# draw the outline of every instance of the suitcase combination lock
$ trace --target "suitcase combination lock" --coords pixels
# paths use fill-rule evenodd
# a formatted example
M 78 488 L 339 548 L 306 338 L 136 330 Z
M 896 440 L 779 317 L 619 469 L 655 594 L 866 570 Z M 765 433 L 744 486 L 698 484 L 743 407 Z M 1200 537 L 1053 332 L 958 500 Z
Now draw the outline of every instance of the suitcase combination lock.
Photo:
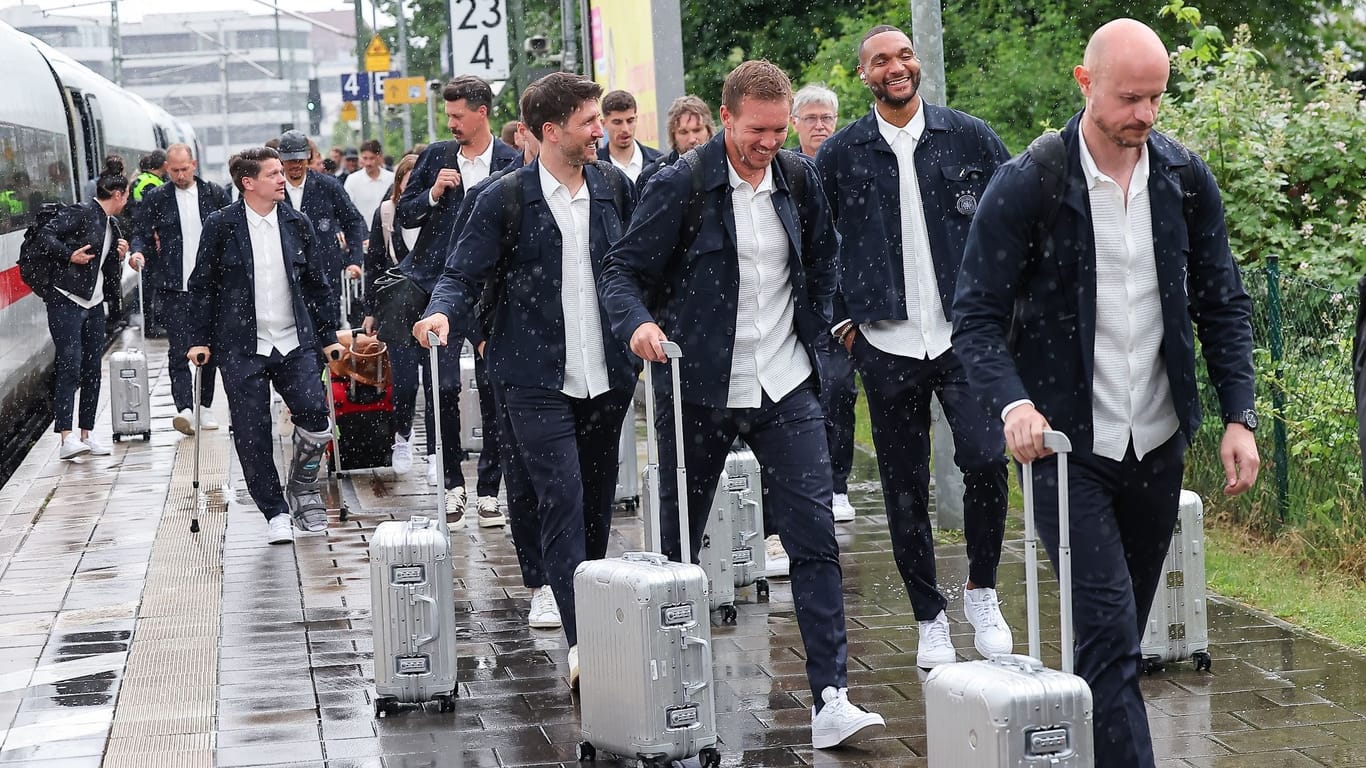
M 402 585 L 421 584 L 426 581 L 425 571 L 425 567 L 419 563 L 415 565 L 395 565 L 391 567 L 391 576 L 390 580 L 392 585 Z
M 1059 727 L 1032 731 L 1027 734 L 1027 742 L 1028 756 L 1039 756 L 1054 755 L 1065 752 L 1070 748 L 1070 741 L 1068 729 Z
M 663 606 L 661 619 L 663 626 L 667 627 L 682 626 L 692 624 L 694 620 L 693 604 L 680 604 L 680 605 Z

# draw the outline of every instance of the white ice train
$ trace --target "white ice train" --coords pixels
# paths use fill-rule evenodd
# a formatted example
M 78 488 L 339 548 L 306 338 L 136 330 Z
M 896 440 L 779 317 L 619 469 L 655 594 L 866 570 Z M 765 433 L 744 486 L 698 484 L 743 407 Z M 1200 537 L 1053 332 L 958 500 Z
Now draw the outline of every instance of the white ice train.
M 82 202 L 91 194 L 89 180 L 99 173 L 108 154 L 121 154 L 131 182 L 142 156 L 179 141 L 192 146 L 199 157 L 199 146 L 192 127 L 33 37 L 0 22 L 0 148 L 0 484 L 7 478 L 7 470 L 50 418 L 50 382 L 54 354 L 43 304 L 20 280 L 17 262 L 23 235 L 42 203 L 54 201 L 62 203 Z M 123 307 L 131 307 L 136 278 L 125 266 Z

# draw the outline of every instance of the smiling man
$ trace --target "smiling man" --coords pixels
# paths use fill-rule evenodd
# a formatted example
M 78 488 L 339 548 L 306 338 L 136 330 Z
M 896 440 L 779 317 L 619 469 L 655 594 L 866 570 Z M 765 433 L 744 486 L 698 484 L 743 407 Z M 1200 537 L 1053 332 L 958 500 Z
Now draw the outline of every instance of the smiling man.
M 806 672 L 813 697 L 812 742 L 816 748 L 831 748 L 866 738 L 883 730 L 883 719 L 852 704 L 847 697 L 847 648 L 841 572 L 831 510 L 832 478 L 818 389 L 816 337 L 828 329 L 837 276 L 838 239 L 813 166 L 798 155 L 783 150 L 793 96 L 790 80 L 782 70 L 767 61 L 745 61 L 728 75 L 722 91 L 722 134 L 657 174 L 647 186 L 628 232 L 608 255 L 599 290 L 617 336 L 645 361 L 664 362 L 660 341 L 671 339 L 681 346 L 682 424 L 688 488 L 678 489 L 672 465 L 675 438 L 668 376 L 657 380 L 662 531 L 665 554 L 679 560 L 678 493 L 687 492 L 694 563 L 703 538 L 713 492 L 732 444 L 740 436 L 758 458 L 777 531 L 789 554 L 794 604 L 807 656 Z M 646 307 L 646 295 L 661 297 L 656 307 Z

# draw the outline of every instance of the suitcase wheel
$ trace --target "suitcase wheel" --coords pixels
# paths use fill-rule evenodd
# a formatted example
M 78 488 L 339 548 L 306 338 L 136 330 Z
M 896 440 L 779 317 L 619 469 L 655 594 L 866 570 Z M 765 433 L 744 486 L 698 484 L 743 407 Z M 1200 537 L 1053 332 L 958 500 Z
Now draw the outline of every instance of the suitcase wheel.
M 766 603 L 770 601 L 770 587 L 767 579 L 761 579 L 755 582 L 756 590 L 756 597 L 759 602 Z
M 112 436 L 114 442 L 117 443 L 121 442 L 121 435 L 115 432 Z
M 444 713 L 447 712 L 454 712 L 456 708 L 456 701 L 454 695 L 449 694 L 436 696 L 435 700 L 439 705 L 439 711 Z
M 720 608 L 722 616 L 722 623 L 728 625 L 733 625 L 737 624 L 738 612 L 734 605 L 725 605 Z
M 1210 654 L 1204 651 L 1195 652 L 1192 656 L 1197 671 L 1210 671 L 1212 667 L 1212 660 Z
M 142 436 L 145 442 L 150 442 L 151 436 L 151 431 L 145 431 Z
M 590 742 L 584 741 L 579 744 L 579 762 L 593 762 L 596 758 L 596 748 Z
M 1146 657 L 1141 660 L 1140 667 L 1140 671 L 1145 675 L 1150 676 L 1155 673 L 1165 669 L 1159 657 Z
M 718 749 L 712 747 L 702 749 L 698 755 L 700 764 L 704 768 L 719 768 L 721 764 L 721 756 Z
M 347 522 L 349 517 L 349 509 L 344 503 L 340 505 L 339 514 L 339 518 L 341 522 Z
M 380 696 L 375 699 L 374 705 L 376 718 L 382 717 L 397 711 L 398 707 L 398 702 L 396 697 L 386 696 Z

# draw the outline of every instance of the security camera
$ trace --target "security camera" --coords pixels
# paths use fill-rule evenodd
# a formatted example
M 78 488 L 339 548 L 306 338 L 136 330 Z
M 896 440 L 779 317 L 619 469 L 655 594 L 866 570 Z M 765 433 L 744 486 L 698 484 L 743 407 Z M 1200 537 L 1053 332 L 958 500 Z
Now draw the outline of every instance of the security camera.
M 550 49 L 550 41 L 545 35 L 534 35 L 525 39 L 524 48 L 526 53 L 536 56 L 543 56 L 549 53 Z
M 427 85 L 430 91 L 435 93 L 443 91 L 444 83 L 440 80 L 433 79 L 427 81 Z

